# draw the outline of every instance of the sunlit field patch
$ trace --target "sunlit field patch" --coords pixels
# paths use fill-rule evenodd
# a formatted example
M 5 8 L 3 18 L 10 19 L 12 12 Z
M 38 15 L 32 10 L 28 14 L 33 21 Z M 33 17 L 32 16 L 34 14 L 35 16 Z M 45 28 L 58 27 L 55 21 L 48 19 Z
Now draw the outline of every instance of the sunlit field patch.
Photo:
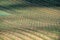
M 10 13 L 3 11 L 0 10 L 0 16 L 5 16 L 12 15 Z

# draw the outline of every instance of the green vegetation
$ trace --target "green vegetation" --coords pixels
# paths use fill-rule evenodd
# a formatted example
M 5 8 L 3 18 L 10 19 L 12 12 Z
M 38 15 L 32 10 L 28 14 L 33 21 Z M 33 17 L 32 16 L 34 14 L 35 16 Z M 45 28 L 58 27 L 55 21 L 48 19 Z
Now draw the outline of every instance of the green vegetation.
M 9 13 L 2 11 L 0 11 L 0 16 L 4 16 L 11 15 Z

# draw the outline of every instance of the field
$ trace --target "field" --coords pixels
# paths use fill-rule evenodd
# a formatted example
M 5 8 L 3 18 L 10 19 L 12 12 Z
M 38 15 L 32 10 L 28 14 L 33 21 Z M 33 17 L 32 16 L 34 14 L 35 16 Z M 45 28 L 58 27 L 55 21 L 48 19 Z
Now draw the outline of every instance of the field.
M 49 7 L 42 7 L 28 6 L 30 7 L 16 8 L 12 8 L 8 10 L 6 9 L 0 10 L 0 40 L 60 40 L 60 10 L 57 6 L 57 8 Z

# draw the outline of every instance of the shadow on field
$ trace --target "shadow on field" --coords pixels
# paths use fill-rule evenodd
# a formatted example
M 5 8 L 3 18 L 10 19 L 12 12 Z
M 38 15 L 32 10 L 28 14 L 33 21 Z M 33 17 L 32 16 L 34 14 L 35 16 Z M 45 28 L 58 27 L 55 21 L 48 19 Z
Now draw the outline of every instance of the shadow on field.
M 22 10 L 23 8 L 27 8 L 33 6 L 36 7 L 37 6 L 37 7 L 60 7 L 60 1 L 59 0 L 52 0 L 52 1 L 51 0 L 48 1 L 48 0 L 23 0 L 24 1 L 24 3 L 20 4 L 22 1 L 16 0 L 16 2 L 18 1 L 18 3 L 15 3 L 15 4 L 12 3 L 12 4 L 9 5 L 5 5 L 5 6 L 0 5 L 0 10 L 4 10 L 7 9 L 7 10 L 15 9 L 16 8 L 17 9 L 21 8 Z M 9 2 L 9 1 L 8 1 Z M 20 3 L 19 2 L 20 2 Z

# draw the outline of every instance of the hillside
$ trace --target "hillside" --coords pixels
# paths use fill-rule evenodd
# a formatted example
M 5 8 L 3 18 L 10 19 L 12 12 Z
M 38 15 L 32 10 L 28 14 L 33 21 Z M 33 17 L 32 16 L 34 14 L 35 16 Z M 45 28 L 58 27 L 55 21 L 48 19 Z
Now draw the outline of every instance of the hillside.
M 56 6 L 51 7 L 41 6 L 32 5 L 27 2 L 25 1 L 27 0 L 19 0 L 21 1 L 17 0 L 7 0 L 9 1 L 5 0 L 6 1 L 3 0 L 1 1 L 0 2 L 0 40 L 60 40 L 60 7 L 58 6 L 54 7 Z

